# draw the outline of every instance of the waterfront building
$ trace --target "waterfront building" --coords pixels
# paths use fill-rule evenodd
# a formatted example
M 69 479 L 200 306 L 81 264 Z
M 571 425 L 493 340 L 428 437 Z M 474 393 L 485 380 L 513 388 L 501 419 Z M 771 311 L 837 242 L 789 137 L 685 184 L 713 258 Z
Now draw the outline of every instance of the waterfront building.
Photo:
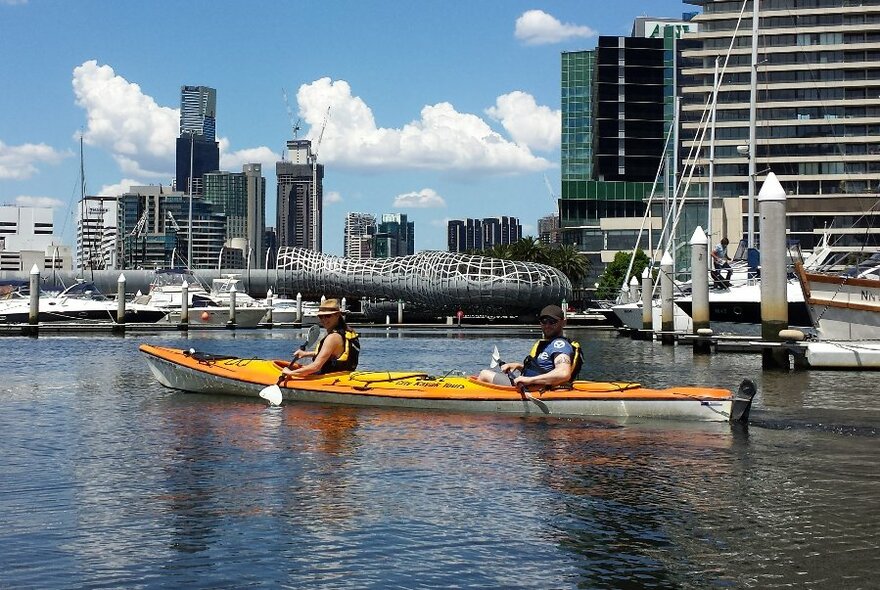
M 714 193 L 716 207 L 734 211 L 736 220 L 720 232 L 734 243 L 748 230 L 749 176 L 754 172 L 756 192 L 769 171 L 774 172 L 786 193 L 788 238 L 808 250 L 815 247 L 827 230 L 831 246 L 839 250 L 877 249 L 880 244 L 880 158 L 880 105 L 876 99 L 880 93 L 880 3 L 876 0 L 761 0 L 756 74 L 755 145 L 750 145 L 750 102 L 752 59 L 752 6 L 747 7 L 739 30 L 735 30 L 742 3 L 687 0 L 704 9 L 693 21 L 699 24 L 695 47 L 682 51 L 687 64 L 682 70 L 682 154 L 686 154 L 696 142 L 703 105 L 712 90 L 716 55 L 723 57 L 734 40 L 718 98 L 715 150 Z M 697 173 L 693 182 L 707 190 L 709 145 L 705 142 L 696 159 Z M 754 147 L 754 171 L 750 170 L 749 154 Z M 756 216 L 752 218 L 756 235 L 759 226 Z
M 21 271 L 28 272 L 35 265 L 40 269 L 70 270 L 73 266 L 72 254 L 69 246 L 62 245 L 59 237 L 54 235 L 53 210 L 48 207 L 38 207 L 7 205 L 0 205 L 0 271 Z
M 644 17 L 636 20 L 630 37 L 599 37 L 596 49 L 562 53 L 562 146 L 562 189 L 559 204 L 559 219 L 561 242 L 574 245 L 589 259 L 591 272 L 584 283 L 593 284 L 618 251 L 632 251 L 652 191 L 663 193 L 662 181 L 655 187 L 667 137 L 674 126 L 674 80 L 677 39 L 694 27 L 691 23 L 679 20 Z M 651 224 L 659 230 L 663 213 L 662 205 L 651 211 Z M 654 232 L 654 244 L 647 244 L 647 233 L 638 245 L 647 251 L 657 248 L 658 232 Z M 675 161 L 666 163 L 668 168 L 674 169 Z
M 216 89 L 204 86 L 181 86 L 180 131 L 176 144 L 176 164 L 175 189 L 202 195 L 202 178 L 205 173 L 219 170 L 219 144 L 216 140 Z M 190 186 L 190 175 L 193 181 Z
M 522 227 L 517 217 L 501 216 L 503 217 L 485 218 L 482 221 L 483 235 L 483 249 L 488 249 L 498 245 L 508 245 L 513 244 L 522 239 Z
M 447 221 L 447 241 L 448 251 L 453 252 L 479 251 L 499 245 L 507 245 L 515 243 L 522 238 L 522 227 L 517 217 L 502 216 L 478 219 L 470 218 Z
M 118 227 L 121 240 L 120 268 L 154 269 L 175 266 L 187 266 L 193 269 L 216 268 L 226 239 L 226 216 L 198 196 L 192 197 L 181 191 L 174 191 L 160 185 L 131 186 L 129 191 L 119 197 Z M 192 203 L 192 261 L 188 260 L 189 252 L 189 221 L 190 199 Z
M 76 269 L 113 269 L 117 266 L 119 251 L 117 224 L 117 196 L 85 196 L 80 201 L 79 206 L 75 213 L 76 233 L 75 256 L 74 261 Z
M 365 259 L 373 257 L 373 243 L 377 230 L 376 219 L 374 215 L 366 213 L 350 212 L 345 216 L 344 235 L 344 257 L 355 259 Z
M 557 214 L 554 214 L 539 218 L 537 224 L 539 241 L 543 244 L 547 245 L 551 245 L 560 243 L 559 221 L 559 217 Z
M 483 249 L 483 228 L 481 219 L 465 218 L 467 219 L 456 219 L 447 221 L 447 236 L 448 252 L 459 252 L 478 251 Z
M 226 232 L 224 246 L 226 250 L 240 250 L 240 254 L 227 253 L 232 257 L 230 264 L 239 259 L 243 261 L 242 265 L 236 267 L 262 268 L 264 263 L 263 236 L 265 229 L 264 213 L 265 209 L 265 179 L 261 176 L 261 164 L 246 164 L 241 173 L 218 171 L 204 174 L 204 201 L 214 206 L 216 211 L 226 216 Z
M 308 140 L 287 140 L 288 159 L 276 162 L 277 188 L 277 215 L 276 230 L 279 247 L 299 247 L 322 251 L 322 223 L 324 166 L 317 163 L 317 155 L 312 152 L 312 142 Z
M 387 258 L 410 255 L 414 254 L 414 222 L 408 221 L 406 214 L 383 214 L 373 241 L 373 257 L 378 258 Z

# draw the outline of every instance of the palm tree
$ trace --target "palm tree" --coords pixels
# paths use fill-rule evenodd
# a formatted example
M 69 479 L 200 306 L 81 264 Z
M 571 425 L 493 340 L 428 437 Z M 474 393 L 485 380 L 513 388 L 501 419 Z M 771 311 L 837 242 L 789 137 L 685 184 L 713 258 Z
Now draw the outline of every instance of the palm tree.
M 555 267 L 568 277 L 573 286 L 578 285 L 589 274 L 590 268 L 590 262 L 584 255 L 580 253 L 574 245 L 570 244 L 565 244 L 549 250 L 549 259 L 547 263 L 551 266 Z
M 537 239 L 528 235 L 517 242 L 511 245 L 511 252 L 513 259 L 523 261 L 545 263 L 548 257 L 546 251 L 546 246 Z

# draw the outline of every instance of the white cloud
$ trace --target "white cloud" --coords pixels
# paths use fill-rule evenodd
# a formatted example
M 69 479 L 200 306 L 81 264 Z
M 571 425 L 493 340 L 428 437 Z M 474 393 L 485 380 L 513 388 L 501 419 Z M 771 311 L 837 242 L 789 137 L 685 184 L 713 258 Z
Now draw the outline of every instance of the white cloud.
M 427 169 L 457 173 L 510 174 L 545 170 L 553 166 L 546 159 L 533 155 L 527 147 L 507 140 L 476 115 L 457 112 L 452 104 L 445 102 L 423 107 L 419 118 L 398 129 L 378 127 L 371 110 L 360 97 L 352 95 L 350 85 L 345 80 L 333 81 L 328 77 L 300 86 L 297 94 L 300 116 L 311 128 L 308 134 L 315 141 L 319 135 L 329 106 L 330 112 L 319 149 L 320 160 L 350 169 L 394 170 Z
M 397 208 L 434 208 L 445 207 L 446 203 L 444 199 L 432 189 L 426 188 L 420 191 L 402 194 L 395 197 L 393 206 Z
M 275 164 L 281 157 L 266 146 L 244 149 L 233 152 L 227 152 L 229 141 L 224 138 L 220 140 L 220 154 L 221 152 L 220 165 L 221 169 L 237 172 L 241 171 L 244 164 L 258 163 L 262 165 L 263 171 L 263 175 L 272 174 L 274 170 Z
M 24 180 L 29 178 L 38 172 L 37 163 L 55 164 L 70 156 L 71 152 L 60 152 L 45 144 L 24 144 L 16 146 L 9 146 L 0 140 L 0 179 Z
M 574 38 L 587 38 L 596 36 L 597 32 L 589 27 L 566 23 L 564 24 L 551 15 L 539 10 L 529 10 L 517 18 L 515 25 L 515 37 L 528 45 L 535 45 L 559 43 Z
M 487 115 L 500 122 L 516 143 L 529 149 L 548 151 L 558 150 L 561 142 L 561 110 L 553 110 L 546 106 L 539 106 L 530 94 L 520 91 L 516 91 L 497 97 L 495 106 L 486 110 Z
M 336 191 L 331 191 L 323 196 L 323 202 L 326 204 L 330 204 L 342 202 L 342 198 L 340 193 Z
M 103 185 L 97 193 L 94 194 L 105 196 L 118 196 L 123 194 L 129 192 L 132 186 L 141 186 L 145 184 L 144 182 L 128 178 L 126 178 L 119 181 L 118 183 L 109 185 Z
M 15 198 L 16 205 L 26 207 L 39 207 L 60 208 L 66 204 L 57 199 L 49 197 L 31 196 L 23 195 Z
M 123 173 L 139 177 L 167 178 L 174 168 L 175 143 L 179 128 L 179 110 L 158 105 L 153 98 L 144 94 L 139 86 L 115 74 L 110 66 L 99 66 L 95 60 L 85 62 L 74 69 L 72 84 L 77 104 L 86 110 L 88 123 L 83 138 L 85 143 L 110 151 Z
M 0 0 L 0 4 L 13 6 L 11 5 L 23 5 L 28 3 L 28 0 Z

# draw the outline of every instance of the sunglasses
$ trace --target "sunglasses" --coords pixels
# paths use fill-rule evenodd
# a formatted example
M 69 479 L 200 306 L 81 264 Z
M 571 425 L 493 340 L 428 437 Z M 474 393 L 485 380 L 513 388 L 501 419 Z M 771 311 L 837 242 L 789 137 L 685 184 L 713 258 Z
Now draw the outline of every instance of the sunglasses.
M 559 320 L 552 318 L 542 318 L 538 321 L 543 325 L 553 325 L 558 324 Z

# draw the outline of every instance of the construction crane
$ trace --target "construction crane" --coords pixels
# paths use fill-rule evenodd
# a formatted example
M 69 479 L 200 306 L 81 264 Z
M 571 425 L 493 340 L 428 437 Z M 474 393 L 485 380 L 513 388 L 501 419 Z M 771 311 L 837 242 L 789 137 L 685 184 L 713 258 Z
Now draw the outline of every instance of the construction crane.
M 301 120 L 299 117 L 295 122 L 292 110 L 289 103 L 288 95 L 286 89 L 282 88 L 282 95 L 288 117 L 292 130 L 292 139 L 297 139 L 298 133 L 301 128 L 300 125 Z M 285 149 L 282 149 L 282 158 L 283 160 L 286 147 L 285 143 Z
M 311 239 L 317 251 L 321 251 L 321 244 L 319 240 L 320 232 L 322 221 L 318 213 L 319 212 L 317 190 L 317 169 L 318 151 L 329 119 L 331 106 L 328 106 L 325 114 L 319 134 L 312 153 L 312 183 L 311 232 Z

